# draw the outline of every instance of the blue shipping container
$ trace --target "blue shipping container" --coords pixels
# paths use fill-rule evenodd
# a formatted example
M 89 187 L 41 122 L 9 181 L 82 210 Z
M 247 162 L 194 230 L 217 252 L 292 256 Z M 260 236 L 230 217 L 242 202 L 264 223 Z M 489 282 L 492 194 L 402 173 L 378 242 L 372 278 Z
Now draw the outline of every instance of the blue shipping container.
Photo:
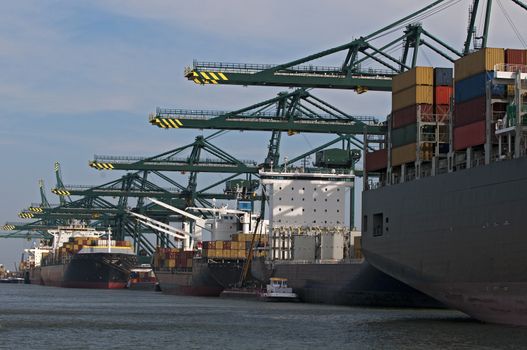
M 445 68 L 437 67 L 439 68 L 434 68 L 434 86 L 453 86 L 453 69 L 451 68 Z
M 494 72 L 490 71 L 488 72 L 484 72 L 459 81 L 456 81 L 455 86 L 455 99 L 456 103 L 460 103 L 478 97 L 485 96 L 486 86 L 486 81 L 492 80 Z M 497 98 L 504 98 L 506 95 L 506 85 L 492 85 L 492 97 Z

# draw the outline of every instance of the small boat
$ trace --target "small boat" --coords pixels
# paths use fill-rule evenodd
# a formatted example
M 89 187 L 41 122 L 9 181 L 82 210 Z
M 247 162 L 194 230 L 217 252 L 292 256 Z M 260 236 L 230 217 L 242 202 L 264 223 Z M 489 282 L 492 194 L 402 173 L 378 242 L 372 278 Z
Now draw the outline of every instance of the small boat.
M 288 287 L 288 280 L 285 278 L 275 277 L 271 277 L 268 285 L 267 283 L 266 291 L 260 294 L 260 298 L 267 301 L 299 301 L 298 295 L 293 292 L 292 288 Z

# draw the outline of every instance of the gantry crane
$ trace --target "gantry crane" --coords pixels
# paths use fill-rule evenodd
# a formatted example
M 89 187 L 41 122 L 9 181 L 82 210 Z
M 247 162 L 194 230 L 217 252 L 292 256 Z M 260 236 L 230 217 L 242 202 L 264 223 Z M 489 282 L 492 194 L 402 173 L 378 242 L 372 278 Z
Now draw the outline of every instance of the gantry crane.
M 357 38 L 348 43 L 279 65 L 194 61 L 192 67 L 185 68 L 184 74 L 187 79 L 196 83 L 214 85 L 221 84 L 296 87 L 344 89 L 352 89 L 360 93 L 367 91 L 391 91 L 391 77 L 416 66 L 420 47 L 425 47 L 449 62 L 470 53 L 472 43 L 475 49 L 486 47 L 489 29 L 492 0 L 483 1 L 472 0 L 466 39 L 461 50 L 456 49 L 425 29 L 419 22 L 453 5 L 460 1 L 446 0 L 438 0 L 403 18 L 368 35 Z M 314 61 L 339 53 L 346 53 L 341 66 L 319 66 Z M 476 34 L 476 18 L 480 7 L 485 9 L 484 29 L 480 36 Z M 397 38 L 381 44 L 379 41 L 398 31 L 403 31 Z M 399 47 L 403 47 L 400 58 L 391 53 Z M 518 0 L 511 1 L 526 10 L 527 5 Z M 369 69 L 364 66 L 371 64 Z
M 149 119 L 150 123 L 161 128 L 171 128 L 175 129 L 184 128 L 226 130 L 282 131 L 292 134 L 302 132 L 312 133 L 347 134 L 362 134 L 366 128 L 369 134 L 382 134 L 386 133 L 386 127 L 378 122 L 377 118 L 369 116 L 353 116 L 342 111 L 312 94 L 304 89 L 298 89 L 292 92 L 282 92 L 275 97 L 231 112 L 219 111 L 205 111 L 168 108 L 157 108 L 155 113 L 150 114 Z
M 298 87 L 344 89 L 352 89 L 360 93 L 367 91 L 391 91 L 391 77 L 413 67 L 417 64 L 417 55 L 421 46 L 425 46 L 452 62 L 463 54 L 458 51 L 425 29 L 417 22 L 451 5 L 452 1 L 439 0 L 399 20 L 368 35 L 360 37 L 348 43 L 279 65 L 212 62 L 206 62 L 194 61 L 192 67 L 186 68 L 184 74 L 186 78 L 198 84 L 223 84 Z M 346 53 L 342 65 L 331 67 L 318 65 L 312 61 L 339 53 Z M 379 40 L 391 33 L 402 29 L 402 34 L 395 39 L 379 45 Z M 395 57 L 390 53 L 393 49 L 402 46 L 403 50 L 401 58 Z M 365 67 L 370 62 L 381 68 Z M 412 54 L 410 62 L 410 51 Z

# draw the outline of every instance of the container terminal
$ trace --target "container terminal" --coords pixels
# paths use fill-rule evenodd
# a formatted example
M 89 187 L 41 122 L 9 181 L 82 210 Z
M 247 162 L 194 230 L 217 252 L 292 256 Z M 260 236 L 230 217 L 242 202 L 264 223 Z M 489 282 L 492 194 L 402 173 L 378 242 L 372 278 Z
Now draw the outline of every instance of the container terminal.
M 50 239 L 49 231 L 78 220 L 96 228 L 110 226 L 116 240 L 131 242 L 139 263 L 152 264 L 163 289 L 163 275 L 173 275 L 167 291 L 195 283 L 194 271 L 202 271 L 220 289 L 275 277 L 288 278 L 290 286 L 307 301 L 341 303 L 358 300 L 352 289 L 359 284 L 349 266 L 374 273 L 373 284 L 387 279 L 400 300 L 429 300 L 427 295 L 483 321 L 525 325 L 521 306 L 525 297 L 520 276 L 509 266 L 522 266 L 520 255 L 500 253 L 521 245 L 515 208 L 521 207 L 521 166 L 525 150 L 523 103 L 526 55 L 524 50 L 487 47 L 492 1 L 470 1 L 469 24 L 461 51 L 425 29 L 421 21 L 452 6 L 454 1 L 438 0 L 389 25 L 345 44 L 279 65 L 195 61 L 183 71 L 188 80 L 200 85 L 280 86 L 297 88 L 235 111 L 195 110 L 159 107 L 147 117 L 151 125 L 162 129 L 186 129 L 217 130 L 209 136 L 198 136 L 193 143 L 149 157 L 123 156 L 95 156 L 89 166 L 100 171 L 128 171 L 121 178 L 98 186 L 64 186 L 58 162 L 55 168 L 57 184 L 51 191 L 59 197 L 60 204 L 50 205 L 40 182 L 41 200 L 18 215 L 31 223 L 6 222 L 4 237 Z M 316 96 L 312 88 L 345 89 L 363 94 L 373 90 L 392 93 L 392 109 L 386 120 L 347 113 Z M 211 142 L 227 130 L 247 130 L 271 133 L 264 162 L 238 159 Z M 333 135 L 337 138 L 290 159 L 281 161 L 281 138 L 301 133 Z M 363 178 L 361 234 L 354 227 L 354 176 Z M 343 192 L 348 188 L 349 203 L 324 207 L 315 191 Z M 418 53 L 426 49 L 445 59 L 444 67 L 418 66 Z M 230 174 L 224 180 L 198 189 L 197 173 Z M 342 65 L 333 67 L 316 65 L 315 61 L 336 54 L 346 55 Z M 374 305 L 383 305 L 395 294 L 361 294 Z M 213 238 L 222 230 L 214 224 L 228 219 L 238 221 L 222 239 Z M 217 215 L 217 200 L 236 204 L 236 213 Z M 176 182 L 169 172 L 189 173 L 187 185 Z M 400 31 L 400 37 L 379 47 L 377 39 Z M 483 32 L 475 27 L 478 14 L 484 19 Z M 512 0 L 520 12 L 527 9 L 522 1 Z M 341 174 L 347 174 L 349 185 L 335 179 Z M 219 281 L 211 266 L 228 278 Z M 329 175 L 333 184 L 324 183 L 320 174 Z M 296 188 L 291 196 L 285 196 L 284 188 Z M 249 232 L 240 223 L 247 216 Z M 316 157 L 313 167 L 305 159 Z M 314 193 L 300 192 L 298 185 Z M 401 47 L 400 56 L 391 53 Z M 294 202 L 309 199 L 305 205 Z

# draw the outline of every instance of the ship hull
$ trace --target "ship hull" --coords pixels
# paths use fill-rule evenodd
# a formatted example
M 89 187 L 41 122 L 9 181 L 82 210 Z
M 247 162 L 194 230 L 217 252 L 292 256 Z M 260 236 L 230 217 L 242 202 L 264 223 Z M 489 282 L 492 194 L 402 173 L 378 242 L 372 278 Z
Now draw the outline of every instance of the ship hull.
M 368 221 L 363 232 L 363 253 L 371 264 L 390 275 L 481 321 L 527 326 L 527 258 L 524 248 L 527 242 L 524 226 L 524 211 L 527 206 L 527 158 L 520 158 L 422 179 L 363 192 L 363 214 Z
M 130 268 L 134 266 L 136 257 L 134 255 L 113 253 L 95 253 L 91 254 L 75 254 L 69 262 L 62 264 L 51 264 L 35 268 L 30 270 L 30 279 L 32 284 L 39 284 L 49 286 L 72 288 L 115 289 L 125 288 L 129 277 Z
M 192 268 L 180 269 L 157 268 L 154 270 L 162 292 L 168 294 L 198 296 L 209 296 L 217 297 L 224 289 L 232 287 L 240 280 L 241 273 L 243 266 L 243 262 L 234 260 L 219 262 L 208 261 L 207 259 L 194 259 Z
M 351 261 L 343 263 L 296 263 L 292 262 L 284 263 L 277 262 L 272 265 L 265 263 L 263 259 L 253 261 L 252 274 L 262 281 L 268 281 L 270 277 L 282 277 L 288 279 L 288 284 L 303 302 L 356 306 L 395 307 L 444 307 L 441 303 L 378 270 L 363 260 Z

